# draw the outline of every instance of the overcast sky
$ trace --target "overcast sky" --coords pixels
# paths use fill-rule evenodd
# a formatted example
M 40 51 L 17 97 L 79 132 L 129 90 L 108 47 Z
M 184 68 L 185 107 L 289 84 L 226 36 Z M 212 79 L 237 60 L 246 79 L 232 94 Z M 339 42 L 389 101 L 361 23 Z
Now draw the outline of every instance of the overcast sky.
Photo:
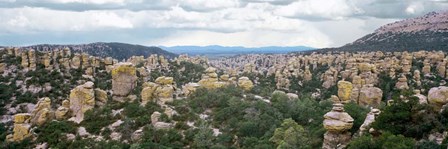
M 172 46 L 179 45 L 213 45 L 254 47 L 267 46 L 295 46 L 302 45 L 314 47 L 322 47 L 341 46 L 374 31 L 379 26 L 402 19 L 423 15 L 431 11 L 448 10 L 448 0 L 0 0 L 0 45 L 6 45 L 15 46 L 48 43 L 55 44 L 71 44 L 97 42 L 122 42 L 135 44 Z

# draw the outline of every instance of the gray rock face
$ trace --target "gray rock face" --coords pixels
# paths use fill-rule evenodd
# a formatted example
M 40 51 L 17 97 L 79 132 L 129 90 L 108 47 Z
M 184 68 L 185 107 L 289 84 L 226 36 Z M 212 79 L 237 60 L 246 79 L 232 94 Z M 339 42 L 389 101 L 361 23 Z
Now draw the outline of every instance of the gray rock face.
M 120 63 L 116 65 L 115 66 L 111 73 L 112 75 L 112 85 L 113 95 L 117 96 L 124 97 L 130 94 L 130 93 L 134 88 L 135 87 L 137 78 L 136 73 L 136 68 L 131 64 L 133 63 Z
M 93 84 L 92 82 L 88 82 L 83 85 L 78 86 L 72 90 L 71 89 L 70 98 L 70 109 L 72 113 L 73 118 L 70 119 L 76 123 L 80 123 L 82 120 L 83 122 L 84 114 L 87 110 L 92 109 L 95 105 L 95 97 L 93 88 Z
M 444 86 L 438 86 L 440 87 L 435 87 L 430 89 L 428 93 L 428 98 L 429 104 L 433 106 L 436 109 L 434 110 L 439 110 L 443 107 L 442 106 L 447 104 L 448 102 L 448 87 Z

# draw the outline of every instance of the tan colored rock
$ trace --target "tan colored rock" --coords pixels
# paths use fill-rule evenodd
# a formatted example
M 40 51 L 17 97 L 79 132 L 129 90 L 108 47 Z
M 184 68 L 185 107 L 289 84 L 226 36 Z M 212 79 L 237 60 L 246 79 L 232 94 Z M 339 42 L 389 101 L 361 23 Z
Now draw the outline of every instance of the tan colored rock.
M 71 68 L 76 69 L 80 68 L 82 63 L 81 64 L 82 57 L 79 53 L 75 53 L 73 59 L 72 57 L 71 62 L 70 64 Z
M 323 123 L 324 127 L 327 131 L 336 132 L 343 132 L 351 129 L 353 125 L 353 119 L 348 113 L 344 112 L 344 108 L 342 104 L 333 104 L 333 108 L 332 111 L 329 112 L 324 115 L 325 120 L 324 121 Z
M 50 54 L 48 52 L 44 53 L 44 54 L 42 58 L 43 62 L 43 64 L 47 70 L 51 70 L 52 69 L 51 60 Z
M 158 99 L 158 103 L 165 104 L 163 103 L 171 102 L 173 101 L 174 89 L 175 88 L 171 85 L 165 85 L 163 86 L 157 87 L 155 91 L 155 94 Z
M 238 86 L 242 88 L 243 90 L 247 91 L 251 90 L 254 86 L 251 80 L 247 77 L 240 77 L 238 80 Z
M 94 108 L 95 104 L 95 97 L 93 87 L 93 82 L 88 82 L 83 85 L 78 86 L 75 88 L 71 90 L 70 97 L 70 109 L 72 113 L 71 113 L 73 117 L 74 118 L 70 119 L 77 123 L 80 123 L 84 118 L 84 113 L 88 110 Z
M 31 114 L 27 113 L 18 113 L 20 114 L 15 114 L 14 117 L 14 123 L 16 124 L 20 124 L 29 123 L 29 122 L 31 118 Z
M 310 70 L 309 71 L 309 66 L 307 66 L 305 67 L 304 78 L 303 76 L 305 82 L 306 81 L 310 81 L 312 78 L 312 74 Z
M 378 107 L 380 105 L 383 93 L 383 92 L 380 88 L 374 87 L 372 86 L 374 85 L 366 85 L 361 88 L 358 103 L 359 105 L 364 106 Z
M 94 91 L 95 97 L 95 105 L 99 106 L 103 106 L 107 103 L 108 99 L 107 92 L 98 88 L 97 87 Z
M 371 130 L 371 125 L 374 121 L 375 123 L 375 118 L 378 117 L 381 112 L 379 109 L 371 109 L 371 110 L 367 115 L 362 125 L 360 126 L 359 130 L 359 134 L 361 137 L 364 133 L 369 132 L 370 128 Z
M 159 85 L 155 83 L 151 82 L 149 82 L 149 84 L 148 82 L 142 90 L 141 93 L 142 102 L 141 103 L 142 105 L 146 105 L 149 102 L 154 100 L 154 98 L 155 94 L 154 96 L 155 91 Z
M 188 96 L 195 92 L 198 87 L 199 89 L 200 85 L 197 83 L 189 83 L 185 85 L 184 85 L 182 89 L 182 91 L 184 95 L 184 96 Z
M 0 73 L 2 73 L 6 70 L 7 64 L 3 63 L 0 63 Z
M 324 135 L 324 140 L 322 148 L 326 149 L 345 148 L 349 142 L 351 138 L 351 134 L 348 130 L 352 129 L 354 119 L 348 114 L 349 113 L 344 112 L 344 108 L 342 104 L 341 104 L 335 103 L 337 104 L 333 104 L 333 109 L 329 112 L 324 115 L 324 119 L 323 123 L 324 127 L 327 131 Z
M 409 89 L 408 82 L 407 84 L 407 79 L 405 75 L 402 75 L 399 79 L 398 77 L 398 81 L 395 86 L 395 87 L 400 90 L 405 90 Z
M 18 142 L 19 142 L 25 139 L 30 137 L 31 136 L 30 131 L 31 125 L 29 124 L 14 124 L 13 133 L 13 139 L 11 140 Z
M 342 103 L 346 103 L 350 102 L 351 95 L 353 86 L 351 85 L 353 84 L 347 81 L 339 81 L 337 85 L 338 85 L 338 96 Z
M 69 100 L 65 100 L 61 103 L 63 104 L 59 107 L 58 108 L 55 112 L 55 118 L 58 120 L 64 120 L 68 118 L 69 118 L 70 114 L 70 102 Z
M 31 118 L 31 114 L 25 113 L 19 113 L 14 116 L 14 121 L 13 134 L 8 136 L 8 141 L 14 141 L 18 142 L 30 137 L 31 136 L 30 132 L 31 124 L 29 124 L 29 122 Z
M 29 66 L 28 55 L 26 51 L 24 52 L 22 52 L 21 55 L 21 66 L 24 68 L 28 68 Z
M 53 113 L 51 110 L 51 99 L 47 97 L 44 97 L 39 100 L 31 114 L 32 114 L 31 118 L 31 122 L 33 125 L 37 125 L 39 126 L 45 123 L 45 122 L 50 121 L 53 117 Z
M 134 88 L 135 87 L 137 78 L 136 73 L 136 68 L 130 63 L 120 63 L 116 65 L 115 64 L 114 68 L 111 73 L 112 77 L 112 85 L 113 95 L 121 97 L 125 97 L 125 96 L 129 95 Z
M 28 51 L 28 53 L 29 67 L 31 70 L 35 70 L 37 65 L 36 54 L 35 50 L 31 49 Z
M 448 103 L 448 87 L 444 86 L 438 86 L 440 87 L 435 87 L 430 89 L 428 93 L 428 100 L 429 104 L 433 106 L 436 111 L 440 111 L 441 108 Z

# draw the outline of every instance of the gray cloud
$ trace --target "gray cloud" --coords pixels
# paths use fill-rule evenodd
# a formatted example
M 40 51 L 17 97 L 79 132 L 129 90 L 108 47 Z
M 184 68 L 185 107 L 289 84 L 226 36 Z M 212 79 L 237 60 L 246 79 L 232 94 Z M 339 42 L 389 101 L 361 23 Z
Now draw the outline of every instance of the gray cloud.
M 81 43 L 101 41 L 112 41 L 145 44 L 163 44 L 167 45 L 202 44 L 243 45 L 247 46 L 272 45 L 284 46 L 289 45 L 303 45 L 319 47 L 334 46 L 340 46 L 373 31 L 380 26 L 397 20 L 419 16 L 432 11 L 448 10 L 448 0 L 307 0 L 0 0 L 0 45 L 25 45 L 43 43 Z

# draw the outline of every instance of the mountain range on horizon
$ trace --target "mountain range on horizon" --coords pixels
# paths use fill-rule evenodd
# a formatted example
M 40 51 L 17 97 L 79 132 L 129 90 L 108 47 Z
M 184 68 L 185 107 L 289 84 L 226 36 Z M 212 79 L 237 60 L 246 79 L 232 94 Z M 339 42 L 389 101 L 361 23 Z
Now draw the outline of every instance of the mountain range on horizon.
M 46 51 L 58 48 L 59 49 L 67 47 L 74 51 L 85 52 L 93 56 L 112 57 L 118 59 L 126 59 L 135 55 L 141 55 L 147 57 L 152 54 L 156 54 L 163 55 L 168 58 L 173 58 L 177 55 L 182 54 L 187 54 L 193 56 L 199 55 L 211 57 L 230 56 L 241 54 L 283 54 L 292 52 L 311 51 L 315 50 L 322 51 L 328 51 L 332 50 L 341 51 L 372 51 L 376 50 L 387 51 L 402 51 L 406 50 L 410 51 L 423 50 L 448 50 L 448 11 L 431 12 L 423 16 L 403 20 L 384 25 L 374 31 L 374 32 L 345 45 L 340 47 L 332 47 L 320 49 L 304 46 L 277 46 L 255 47 L 231 46 L 212 45 L 206 46 L 148 46 L 115 42 L 98 42 L 86 44 L 43 44 L 27 46 L 21 48 L 30 48 L 42 51 Z
M 448 11 L 444 11 L 440 12 L 431 12 L 422 16 L 403 20 L 384 25 L 377 29 L 375 31 L 341 47 L 319 49 L 326 51 L 332 50 L 343 51 L 374 51 L 378 50 L 385 51 L 404 51 L 433 50 L 439 50 L 448 51 Z

